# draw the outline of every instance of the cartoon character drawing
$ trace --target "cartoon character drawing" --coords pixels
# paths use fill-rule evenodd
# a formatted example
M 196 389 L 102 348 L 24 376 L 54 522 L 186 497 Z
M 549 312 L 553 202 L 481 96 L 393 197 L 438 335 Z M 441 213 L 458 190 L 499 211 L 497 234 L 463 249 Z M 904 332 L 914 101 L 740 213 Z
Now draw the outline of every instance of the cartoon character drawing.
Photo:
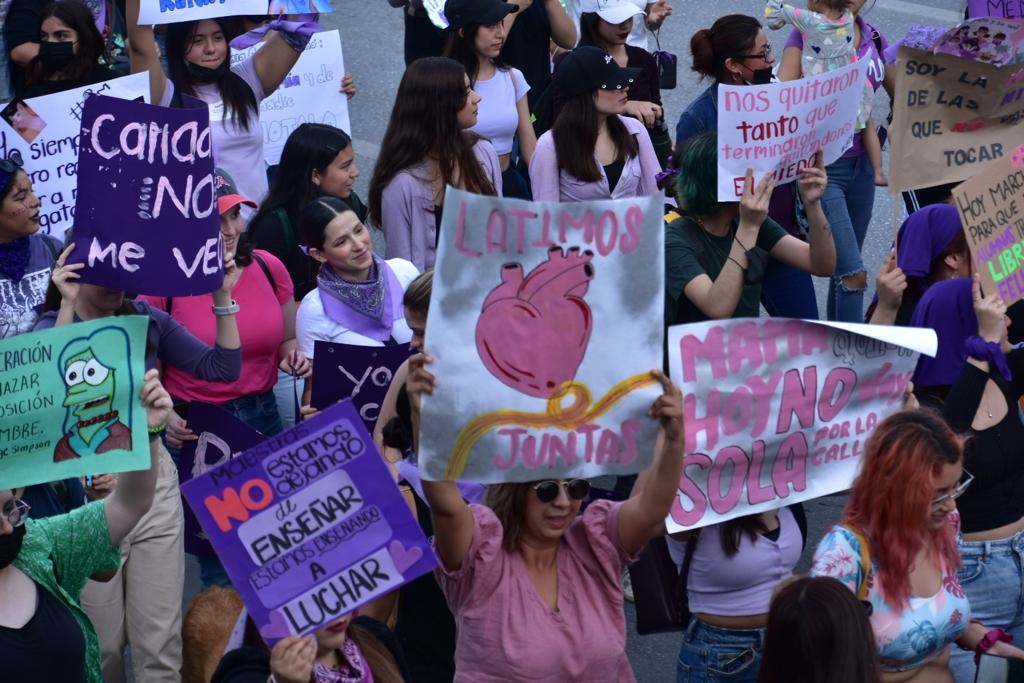
M 591 251 L 582 252 L 576 246 L 563 253 L 562 247 L 555 246 L 548 250 L 548 258 L 524 277 L 522 264 L 506 262 L 501 271 L 502 283 L 493 289 L 485 299 L 476 328 L 476 343 L 479 356 L 492 375 L 507 386 L 533 397 L 549 399 L 566 383 L 573 380 L 585 354 L 593 326 L 593 317 L 590 307 L 583 299 L 594 276 Z
M 121 396 L 134 396 L 131 376 L 121 377 L 115 368 L 126 363 L 130 352 L 127 334 L 121 329 L 110 327 L 97 330 L 87 337 L 80 337 L 70 341 L 59 354 L 58 367 L 66 387 L 66 396 L 63 404 L 67 409 L 63 426 L 64 435 L 54 448 L 54 463 L 116 450 L 130 450 L 132 446 L 131 431 L 126 422 L 130 424 L 131 408 L 130 399 L 121 399 L 122 405 L 118 406 L 117 386 L 119 382 L 127 382 L 128 388 Z

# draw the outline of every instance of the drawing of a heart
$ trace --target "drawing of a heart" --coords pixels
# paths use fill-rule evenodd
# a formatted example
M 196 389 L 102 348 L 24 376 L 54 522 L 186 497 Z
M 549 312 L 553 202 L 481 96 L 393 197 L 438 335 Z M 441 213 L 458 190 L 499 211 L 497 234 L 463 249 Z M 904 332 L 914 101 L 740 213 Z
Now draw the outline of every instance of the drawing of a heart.
M 406 570 L 413 566 L 421 559 L 423 552 L 421 548 L 415 547 L 407 549 L 403 545 L 399 540 L 394 540 L 389 544 L 388 549 L 395 567 L 400 573 L 404 574 Z
M 819 46 L 812 46 L 812 50 L 816 53 L 820 53 L 821 49 Z
M 592 311 L 583 298 L 594 275 L 591 251 L 581 252 L 578 247 L 570 248 L 567 254 L 558 246 L 549 249 L 548 260 L 538 265 L 524 278 L 522 264 L 506 263 L 501 270 L 502 283 L 493 289 L 485 299 L 476 328 L 476 342 L 479 356 L 492 375 L 507 386 L 530 396 L 547 399 L 565 382 L 573 380 L 585 354 L 593 326 Z
M 292 635 L 285 619 L 280 612 L 274 610 L 269 613 L 269 622 L 260 627 L 259 632 L 266 640 L 272 641 L 280 640 Z

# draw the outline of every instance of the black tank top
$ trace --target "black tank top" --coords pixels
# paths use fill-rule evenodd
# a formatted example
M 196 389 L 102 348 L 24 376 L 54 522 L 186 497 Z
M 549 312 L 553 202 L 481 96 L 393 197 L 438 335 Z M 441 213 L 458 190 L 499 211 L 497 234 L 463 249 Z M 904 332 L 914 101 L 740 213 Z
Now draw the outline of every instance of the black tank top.
M 81 629 L 70 610 L 42 586 L 36 584 L 37 603 L 35 613 L 22 628 L 16 629 L 0 626 L 0 667 L 4 680 L 17 681 L 56 681 L 71 683 L 86 683 L 85 660 L 85 639 Z

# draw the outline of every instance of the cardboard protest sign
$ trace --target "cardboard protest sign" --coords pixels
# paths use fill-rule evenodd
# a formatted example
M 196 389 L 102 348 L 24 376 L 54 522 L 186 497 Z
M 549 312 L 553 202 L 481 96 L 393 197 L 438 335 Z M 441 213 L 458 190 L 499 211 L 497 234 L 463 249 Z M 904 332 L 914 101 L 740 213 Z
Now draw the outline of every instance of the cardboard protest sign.
M 145 369 L 144 360 L 148 318 L 141 316 L 118 316 L 23 334 L 0 341 L 0 487 L 7 489 L 84 475 L 146 469 L 151 465 L 145 410 L 140 398 Z
M 865 441 L 879 421 L 902 407 L 902 395 L 916 365 L 917 353 L 935 354 L 938 342 L 934 330 L 866 325 L 765 318 L 712 321 L 669 327 L 669 372 L 683 392 L 687 452 L 679 492 L 666 523 L 670 532 L 704 526 L 826 495 L 848 488 L 857 473 Z
M 779 184 L 795 180 L 802 169 L 813 164 L 816 152 L 823 148 L 825 164 L 837 160 L 851 144 L 867 79 L 868 60 L 861 60 L 844 68 L 797 80 L 760 85 L 738 86 L 720 85 L 718 89 L 718 201 L 735 201 L 741 197 L 747 168 L 753 168 L 756 182 L 766 174 L 776 172 Z
M 1011 19 L 1019 19 L 1024 18 L 1024 0 L 967 0 L 967 12 L 970 17 L 999 17 Z
M 314 408 L 322 409 L 339 400 L 352 400 L 368 430 L 372 434 L 381 405 L 389 387 L 394 373 L 409 356 L 409 344 L 378 347 L 358 346 L 319 341 L 314 343 L 314 364 L 312 384 L 311 404 Z
M 218 0 L 142 0 L 140 6 L 139 25 L 149 25 L 177 23 L 222 17 L 252 15 L 267 15 L 317 13 L 324 13 L 333 11 L 331 0 Z
M 337 127 L 352 135 L 347 96 L 339 90 L 345 73 L 341 39 L 339 30 L 316 32 L 294 66 L 274 94 L 263 100 L 260 106 L 260 118 L 264 139 L 264 160 L 270 165 L 278 165 L 283 147 L 289 135 L 302 123 L 318 123 Z M 246 60 L 262 46 L 262 42 L 252 47 L 240 50 L 232 49 L 231 64 Z
M 431 369 L 439 379 L 437 392 L 424 398 L 419 460 L 424 480 L 455 479 L 485 483 L 636 473 L 651 462 L 658 424 L 646 414 L 661 390 L 648 371 L 662 366 L 664 295 L 662 197 L 655 197 L 559 204 L 472 195 L 448 187 L 435 268 L 426 351 L 435 359 Z
M 199 476 L 223 464 L 243 451 L 256 445 L 266 438 L 263 434 L 249 426 L 221 407 L 198 402 L 189 404 L 186 420 L 188 427 L 198 436 L 196 440 L 183 442 L 177 466 L 179 481 L 183 483 Z M 213 555 L 214 551 L 191 508 L 185 505 L 184 514 L 184 543 L 186 552 L 198 555 Z
M 15 153 L 19 154 L 32 181 L 34 191 L 41 201 L 40 216 L 40 231 L 62 239 L 74 220 L 77 189 L 80 124 L 84 100 L 93 93 L 126 99 L 149 98 L 148 74 L 141 73 L 42 97 L 13 101 L 4 107 L 0 120 L 0 158 L 5 159 Z
M 364 604 L 431 570 L 437 564 L 433 553 L 351 403 L 336 404 L 278 436 L 273 437 L 182 486 L 182 492 L 195 513 L 268 645 L 290 635 L 305 635 L 330 624 Z
M 1024 145 L 1019 145 L 1015 151 L 989 164 L 977 175 L 953 189 L 952 195 L 957 207 L 976 268 L 982 282 L 982 288 L 987 293 L 997 292 L 1009 304 L 1024 297 Z
M 986 164 L 1005 155 L 1024 139 L 1024 85 L 1019 66 L 1010 65 L 998 67 L 980 61 L 904 47 L 898 52 L 893 123 L 889 130 L 892 147 L 890 158 L 889 187 L 891 191 L 903 191 L 962 181 L 978 173 Z
M 212 292 L 223 283 L 223 251 L 214 182 L 213 144 L 207 106 L 189 97 L 185 104 L 201 105 L 182 109 L 163 107 L 99 96 L 87 99 L 82 120 L 79 185 L 76 202 L 75 249 L 69 260 L 88 264 L 81 272 L 81 282 L 155 296 L 183 296 Z

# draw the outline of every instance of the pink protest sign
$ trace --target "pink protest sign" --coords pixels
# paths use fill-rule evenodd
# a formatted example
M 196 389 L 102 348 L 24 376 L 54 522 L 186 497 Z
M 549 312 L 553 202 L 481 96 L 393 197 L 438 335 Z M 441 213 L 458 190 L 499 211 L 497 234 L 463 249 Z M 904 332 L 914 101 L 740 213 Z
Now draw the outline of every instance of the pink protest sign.
M 679 493 L 666 523 L 670 532 L 700 527 L 848 489 L 858 470 L 866 439 L 879 421 L 902 406 L 902 394 L 914 370 L 918 352 L 934 355 L 937 343 L 934 330 L 763 318 L 710 321 L 669 328 L 669 356 L 671 377 L 683 389 L 687 452 Z

